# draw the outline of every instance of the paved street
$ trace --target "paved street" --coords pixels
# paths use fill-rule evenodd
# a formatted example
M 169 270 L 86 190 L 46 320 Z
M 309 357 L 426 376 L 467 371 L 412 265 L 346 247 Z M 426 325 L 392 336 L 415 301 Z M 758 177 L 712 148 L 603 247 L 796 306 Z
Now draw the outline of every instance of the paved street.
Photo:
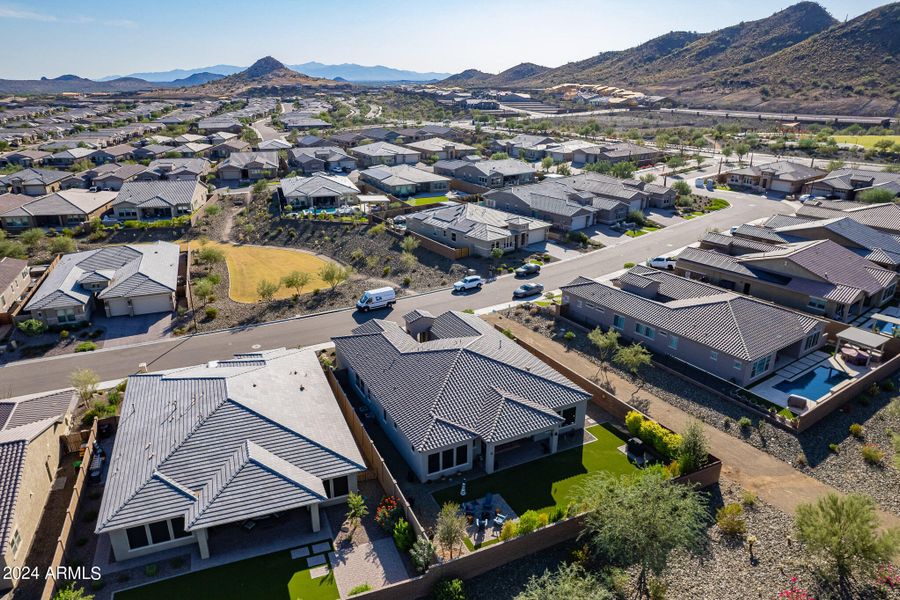
M 267 117 L 256 121 L 252 125 L 252 127 L 257 133 L 263 141 L 279 138 L 284 136 L 284 133 L 277 130 L 271 127 L 271 117 Z
M 362 315 L 350 309 L 233 330 L 177 338 L 128 347 L 29 361 L 15 362 L 0 368 L 0 398 L 67 387 L 69 374 L 75 369 L 90 368 L 97 372 L 102 380 L 112 380 L 136 372 L 140 363 L 146 363 L 150 370 L 167 369 L 231 357 L 235 353 L 269 348 L 306 346 L 327 341 L 331 336 L 347 334 L 360 323 L 371 318 L 387 318 L 399 321 L 404 314 L 416 307 L 438 313 L 451 309 L 460 310 L 490 306 L 508 301 L 519 282 L 509 275 L 489 284 L 480 292 L 456 296 L 445 290 L 399 300 L 391 313 L 379 312 Z M 694 242 L 706 229 L 717 228 L 723 231 L 731 226 L 764 217 L 776 212 L 792 212 L 789 204 L 754 196 L 730 192 L 721 194 L 734 204 L 731 208 L 681 223 L 617 246 L 605 249 L 547 266 L 538 279 L 549 289 L 555 289 L 580 275 L 596 276 L 621 269 L 625 262 L 639 262 Z

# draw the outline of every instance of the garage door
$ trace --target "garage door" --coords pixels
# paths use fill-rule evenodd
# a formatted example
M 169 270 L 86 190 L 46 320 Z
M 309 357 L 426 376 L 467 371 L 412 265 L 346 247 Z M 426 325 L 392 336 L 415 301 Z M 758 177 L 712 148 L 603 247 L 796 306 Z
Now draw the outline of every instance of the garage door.
M 587 225 L 587 216 L 576 217 L 572 218 L 572 225 L 571 229 L 574 230 L 584 229 Z
M 117 298 L 115 299 L 111 299 L 106 301 L 109 316 L 126 316 L 130 314 L 130 308 L 126 300 L 121 298 Z
M 157 294 L 159 295 L 143 296 L 132 299 L 132 303 L 135 315 L 148 314 L 162 312 L 168 312 L 172 310 L 171 295 L 167 294 Z
M 791 186 L 790 182 L 779 180 L 773 180 L 771 186 L 770 185 L 771 190 L 781 192 L 787 193 L 791 191 Z
M 528 243 L 530 244 L 538 242 L 544 242 L 545 238 L 546 229 L 540 229 L 533 230 L 528 233 Z

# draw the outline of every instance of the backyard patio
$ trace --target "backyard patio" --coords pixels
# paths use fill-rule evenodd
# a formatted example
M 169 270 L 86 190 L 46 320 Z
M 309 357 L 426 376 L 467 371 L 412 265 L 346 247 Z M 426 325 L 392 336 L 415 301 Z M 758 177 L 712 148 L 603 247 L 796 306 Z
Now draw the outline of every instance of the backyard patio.
M 492 504 L 496 498 L 498 507 L 511 519 L 529 510 L 545 513 L 549 513 L 559 508 L 565 509 L 576 498 L 578 487 L 591 475 L 603 472 L 618 474 L 634 473 L 637 469 L 619 449 L 626 441 L 626 436 L 607 423 L 590 426 L 585 430 L 589 438 L 581 445 L 533 460 L 505 468 L 492 474 L 465 480 L 466 496 L 461 495 L 461 480 L 433 492 L 433 497 L 438 506 L 450 501 L 462 504 L 473 499 L 482 499 L 490 495 Z M 481 518 L 482 509 L 472 513 Z M 487 527 L 493 527 L 493 517 Z

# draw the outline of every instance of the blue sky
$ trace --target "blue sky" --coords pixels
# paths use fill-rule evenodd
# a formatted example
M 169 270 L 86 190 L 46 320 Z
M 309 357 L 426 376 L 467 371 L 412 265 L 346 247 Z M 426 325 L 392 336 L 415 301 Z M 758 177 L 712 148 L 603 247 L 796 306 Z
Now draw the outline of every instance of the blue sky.
M 71 73 L 89 77 L 224 64 L 247 65 L 267 53 L 288 64 L 307 62 L 376 64 L 422 71 L 457 72 L 469 67 L 496 72 L 525 61 L 551 66 L 588 57 L 603 51 L 627 48 L 672 30 L 708 31 L 743 21 L 765 17 L 791 4 L 790 0 L 683 0 L 679 2 L 660 0 L 446 0 L 439 2 L 416 0 L 320 2 L 269 0 L 263 2 L 178 0 L 63 1 L 53 0 L 10 2 L 0 0 L 0 25 L 5 47 L 20 49 L 0 69 L 0 78 L 33 78 Z M 886 2 L 882 0 L 825 0 L 820 3 L 837 19 L 851 18 Z

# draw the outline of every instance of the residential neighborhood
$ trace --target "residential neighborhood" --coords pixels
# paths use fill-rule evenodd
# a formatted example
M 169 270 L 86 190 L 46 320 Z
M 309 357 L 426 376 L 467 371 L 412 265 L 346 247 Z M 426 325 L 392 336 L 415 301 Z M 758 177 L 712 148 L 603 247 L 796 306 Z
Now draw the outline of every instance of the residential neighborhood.
M 0 80 L 0 600 L 395 600 L 674 600 L 752 598 L 779 600 L 900 600 L 900 79 L 900 5 L 871 0 L 855 3 L 766 1 L 725 11 L 715 2 L 584 7 L 455 3 L 409 8 L 366 1 L 336 8 L 276 1 L 263 11 L 198 3 L 141 5 L 98 0 L 92 3 L 0 6 L 8 47 L 18 50 Z M 447 44 L 436 44 L 435 30 L 460 24 Z

